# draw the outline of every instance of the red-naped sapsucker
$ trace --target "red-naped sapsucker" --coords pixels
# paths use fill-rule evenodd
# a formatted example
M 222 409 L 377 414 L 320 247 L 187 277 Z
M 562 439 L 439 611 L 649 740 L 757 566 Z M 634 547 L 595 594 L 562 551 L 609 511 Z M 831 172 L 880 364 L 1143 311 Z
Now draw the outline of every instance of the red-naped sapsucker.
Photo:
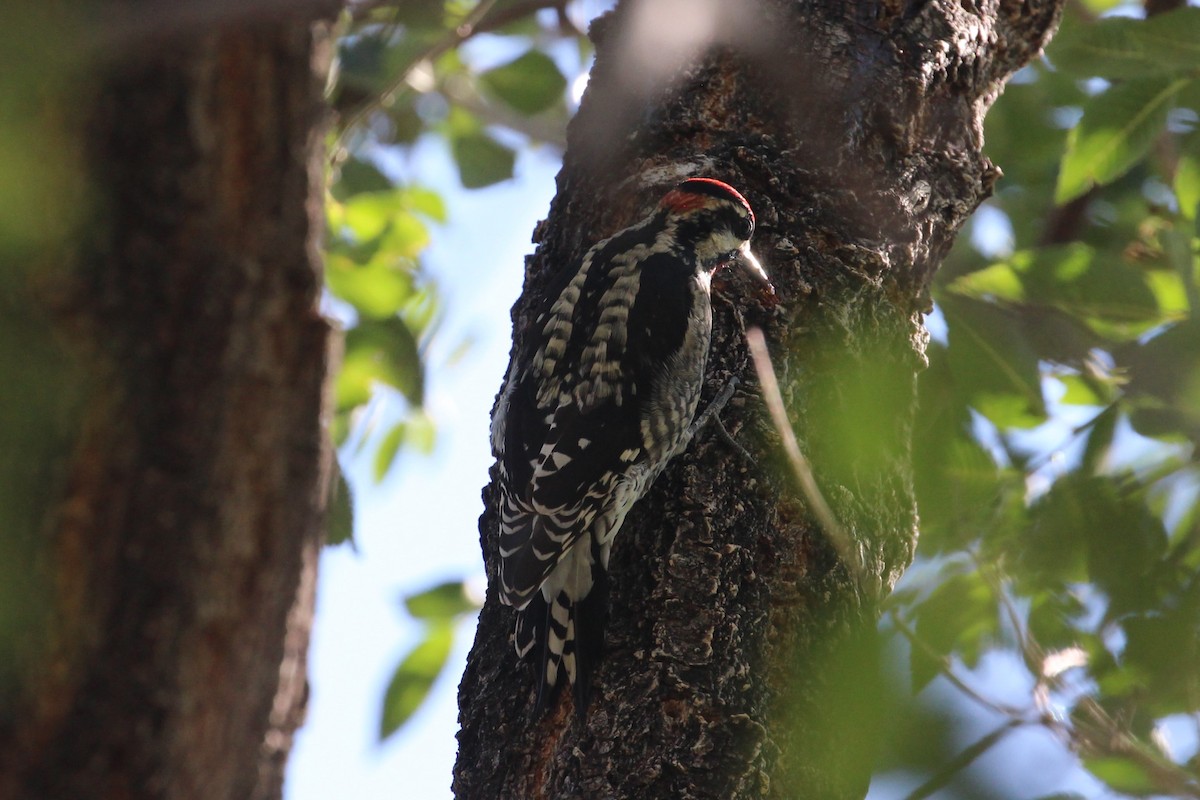
M 529 343 L 515 354 L 492 418 L 491 441 L 500 469 L 499 598 L 518 609 L 514 646 L 521 657 L 532 655 L 541 668 L 538 707 L 547 705 L 564 674 L 575 687 L 576 713 L 585 714 L 591 673 L 600 655 L 607 608 L 606 574 L 614 538 L 628 512 L 675 455 L 684 449 L 701 423 L 729 398 L 727 391 L 696 418 L 712 331 L 710 288 L 713 274 L 727 264 L 739 262 L 770 283 L 748 247 L 756 220 L 746 200 L 729 185 L 709 178 L 692 178 L 668 191 L 651 215 L 591 247 L 575 270 L 564 270 L 550 294 L 554 300 L 537 319 Z

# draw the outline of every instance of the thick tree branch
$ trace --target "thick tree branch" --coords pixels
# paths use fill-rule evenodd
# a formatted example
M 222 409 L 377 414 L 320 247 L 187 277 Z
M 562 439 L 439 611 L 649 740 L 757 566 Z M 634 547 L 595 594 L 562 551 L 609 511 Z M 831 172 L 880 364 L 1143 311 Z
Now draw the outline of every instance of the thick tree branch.
M 316 310 L 322 283 L 318 247 L 321 231 L 323 81 L 330 55 L 326 4 L 295 9 L 287 18 L 237 16 L 222 23 L 150 37 L 93 64 L 72 107 L 90 190 L 87 227 L 72 244 L 74 260 L 49 274 L 59 332 L 83 366 L 89 391 L 58 511 L 43 520 L 40 565 L 52 590 L 48 628 L 25 632 L 33 641 L 48 638 L 0 724 L 0 795 L 9 798 L 268 798 L 280 796 L 284 759 L 306 703 L 305 658 L 331 453 L 322 425 L 330 328 Z

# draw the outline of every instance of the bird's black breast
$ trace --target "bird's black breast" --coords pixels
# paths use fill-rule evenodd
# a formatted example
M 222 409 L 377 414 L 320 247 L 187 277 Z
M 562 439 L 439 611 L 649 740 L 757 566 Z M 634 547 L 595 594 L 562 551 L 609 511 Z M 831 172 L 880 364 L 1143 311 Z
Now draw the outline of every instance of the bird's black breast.
M 674 255 L 663 253 L 649 256 L 642 265 L 639 293 L 630 310 L 629 321 L 628 353 L 634 373 L 632 378 L 647 387 L 668 360 L 681 349 L 689 329 L 689 318 L 694 304 L 693 285 L 695 279 L 691 266 Z

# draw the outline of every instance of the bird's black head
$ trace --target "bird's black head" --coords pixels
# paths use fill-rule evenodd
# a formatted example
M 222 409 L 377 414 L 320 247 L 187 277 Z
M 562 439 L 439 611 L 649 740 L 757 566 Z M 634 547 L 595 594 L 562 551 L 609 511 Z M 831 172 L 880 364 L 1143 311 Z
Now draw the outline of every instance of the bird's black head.
M 737 191 L 726 183 L 710 178 L 692 178 L 682 182 L 664 196 L 659 207 L 675 225 L 676 234 L 682 243 L 694 251 L 700 268 L 713 271 L 730 262 L 738 260 L 770 284 L 765 273 L 755 257 L 750 253 L 748 245 L 755 229 L 755 217 L 746 199 Z

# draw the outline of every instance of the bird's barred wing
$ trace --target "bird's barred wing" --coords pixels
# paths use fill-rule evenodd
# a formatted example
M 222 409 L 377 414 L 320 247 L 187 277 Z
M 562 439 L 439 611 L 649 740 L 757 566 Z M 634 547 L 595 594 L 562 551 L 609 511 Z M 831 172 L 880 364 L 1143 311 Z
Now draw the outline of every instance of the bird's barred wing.
M 538 334 L 513 368 L 493 425 L 493 446 L 501 456 L 501 599 L 521 608 L 598 515 L 608 516 L 617 480 L 642 459 L 641 399 L 634 388 L 657 370 L 646 363 L 659 355 L 650 347 L 634 353 L 625 334 L 639 290 L 641 267 L 652 259 L 653 236 L 636 226 L 594 246 L 584 258 L 581 266 L 558 290 L 554 303 L 535 323 Z
M 572 403 L 565 403 L 545 417 L 545 434 L 537 451 L 522 453 L 521 463 L 501 466 L 501 594 L 504 601 L 521 608 L 580 536 L 589 530 L 597 516 L 604 514 L 613 494 L 613 486 L 643 455 L 637 412 L 611 402 L 582 415 Z
M 642 452 L 641 416 L 635 404 L 628 401 L 620 405 L 610 401 L 587 413 L 581 413 L 575 405 L 569 402 L 563 404 L 554 412 L 532 476 L 530 498 L 534 507 L 541 513 L 552 513 L 559 508 L 567 508 L 582 498 L 610 488 L 612 479 L 627 472 L 630 466 L 640 459 Z

